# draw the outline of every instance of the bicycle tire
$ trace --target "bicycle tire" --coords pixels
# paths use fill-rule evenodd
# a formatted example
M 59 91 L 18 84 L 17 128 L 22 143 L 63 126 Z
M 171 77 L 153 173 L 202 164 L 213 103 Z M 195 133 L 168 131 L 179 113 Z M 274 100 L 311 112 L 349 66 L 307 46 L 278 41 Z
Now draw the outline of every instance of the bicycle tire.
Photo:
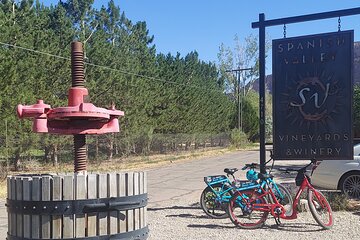
M 236 192 L 229 202 L 227 209 L 229 216 L 231 220 L 234 225 L 240 228 L 247 229 L 254 229 L 262 227 L 267 219 L 269 212 L 257 210 L 250 205 L 246 206 L 242 208 L 238 203 L 238 201 L 242 201 L 245 205 L 247 201 L 243 198 L 252 199 L 257 199 L 256 202 L 259 203 L 268 203 L 264 197 L 259 198 L 259 193 L 255 190 L 245 190 L 240 192 Z M 239 200 L 239 197 L 243 199 Z
M 285 216 L 291 216 L 293 212 L 293 200 L 292 196 L 289 191 L 286 187 L 279 183 L 275 183 L 278 188 L 281 194 L 280 196 L 279 192 L 273 187 L 272 186 L 272 190 L 276 197 L 279 203 L 283 205 L 285 210 Z M 282 194 L 282 198 L 281 196 Z
M 216 194 L 212 191 L 215 190 L 222 189 L 220 188 L 229 189 L 225 186 L 222 185 L 224 184 L 218 183 L 220 184 L 215 184 L 212 186 L 213 190 L 208 186 L 203 190 L 200 199 L 200 205 L 205 214 L 210 217 L 216 219 L 220 219 L 227 218 L 228 216 L 226 209 L 227 202 L 220 202 L 216 201 Z M 230 198 L 232 193 L 228 192 L 225 194 L 230 194 L 229 198 Z
M 325 229 L 329 229 L 333 226 L 334 222 L 331 207 L 324 195 L 320 192 L 314 189 L 309 188 L 307 198 L 310 211 L 317 223 Z M 315 190 L 319 197 L 319 198 L 314 194 Z

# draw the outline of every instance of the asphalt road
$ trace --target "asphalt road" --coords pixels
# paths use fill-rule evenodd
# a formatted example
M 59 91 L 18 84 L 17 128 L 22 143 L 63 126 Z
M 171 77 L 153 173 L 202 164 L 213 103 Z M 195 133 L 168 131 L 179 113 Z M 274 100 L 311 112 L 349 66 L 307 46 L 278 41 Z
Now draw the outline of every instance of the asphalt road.
M 183 199 L 192 199 L 196 196 L 199 197 L 202 191 L 206 186 L 203 180 L 204 177 L 210 175 L 215 175 L 224 174 L 223 169 L 227 167 L 232 167 L 241 168 L 246 163 L 259 162 L 259 151 L 238 151 L 217 156 L 207 157 L 181 163 L 175 163 L 156 169 L 148 170 L 148 183 L 149 205 L 152 207 L 159 205 L 165 201 Z M 245 179 L 245 171 L 238 171 L 235 176 Z
M 199 199 L 201 192 L 206 186 L 202 178 L 209 175 L 214 175 L 223 174 L 223 169 L 227 167 L 235 167 L 240 169 L 246 163 L 259 162 L 259 151 L 236 151 L 234 152 L 227 153 L 216 156 L 204 157 L 199 159 L 184 161 L 186 162 L 174 162 L 164 166 L 156 167 L 147 171 L 148 177 L 148 183 L 149 207 L 161 207 L 166 201 L 176 200 Z M 7 214 L 5 204 L 5 199 L 0 199 L 0 239 L 6 239 L 7 227 Z M 239 170 L 236 174 L 237 177 L 241 179 L 245 179 L 245 171 Z M 293 162 L 283 162 L 283 161 L 278 164 L 285 165 L 290 165 L 295 163 Z M 289 181 L 289 179 L 280 179 L 283 181 Z M 295 162 L 300 165 L 304 164 L 300 162 Z
M 223 169 L 227 167 L 235 167 L 240 169 L 247 163 L 259 163 L 259 151 L 237 151 L 211 157 L 205 157 L 191 161 L 182 163 L 175 163 L 156 169 L 148 170 L 148 183 L 149 205 L 151 207 L 161 205 L 162 202 L 170 200 L 189 199 L 199 198 L 202 191 L 206 186 L 203 180 L 204 176 L 224 174 Z M 275 167 L 282 166 L 304 166 L 309 161 L 279 161 L 275 163 Z M 275 174 L 278 182 L 294 182 L 294 176 L 288 175 L 277 175 Z M 239 170 L 235 175 L 240 179 L 246 179 L 246 171 Z

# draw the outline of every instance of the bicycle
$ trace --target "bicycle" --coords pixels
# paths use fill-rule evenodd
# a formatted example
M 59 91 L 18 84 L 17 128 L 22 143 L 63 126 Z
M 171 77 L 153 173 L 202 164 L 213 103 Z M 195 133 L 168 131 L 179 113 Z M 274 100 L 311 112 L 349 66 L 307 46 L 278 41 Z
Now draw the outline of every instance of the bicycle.
M 269 178 L 259 181 L 258 174 L 255 169 L 259 166 L 255 163 L 247 164 L 241 169 L 244 170 L 249 169 L 246 174 L 247 180 L 237 180 L 233 174 L 239 170 L 236 168 L 225 168 L 224 171 L 227 175 L 227 176 L 223 175 L 210 176 L 204 177 L 204 182 L 208 185 L 202 192 L 200 199 L 200 206 L 208 217 L 219 219 L 228 217 L 227 205 L 235 192 L 253 189 L 260 191 L 268 186 L 274 189 L 275 195 L 280 202 L 287 206 L 291 206 L 293 200 L 291 195 L 287 189 L 282 185 L 273 181 L 272 174 Z M 273 164 L 269 172 L 270 173 L 273 168 Z M 229 176 L 232 176 L 232 180 L 229 179 Z M 289 207 L 287 211 L 292 211 Z M 271 158 L 266 164 L 272 160 Z M 291 212 L 286 213 L 291 215 Z
M 296 184 L 299 188 L 292 204 L 292 214 L 288 215 L 283 205 L 279 202 L 271 188 L 264 189 L 260 192 L 256 190 L 237 191 L 230 200 L 227 209 L 231 221 L 237 226 L 241 228 L 250 229 L 258 228 L 264 225 L 269 213 L 275 218 L 276 224 L 281 225 L 280 219 L 292 220 L 297 218 L 297 207 L 299 202 L 300 196 L 305 189 L 307 189 L 307 197 L 309 208 L 313 217 L 319 225 L 325 229 L 329 229 L 333 226 L 334 222 L 331 208 L 324 195 L 315 189 L 311 184 L 311 176 L 316 166 L 316 160 L 312 160 L 309 164 L 299 169 L 289 168 L 280 168 L 279 171 L 291 172 L 296 171 L 297 175 L 295 179 Z M 268 174 L 259 174 L 259 179 L 268 179 Z M 306 171 L 309 166 L 312 166 L 310 176 Z

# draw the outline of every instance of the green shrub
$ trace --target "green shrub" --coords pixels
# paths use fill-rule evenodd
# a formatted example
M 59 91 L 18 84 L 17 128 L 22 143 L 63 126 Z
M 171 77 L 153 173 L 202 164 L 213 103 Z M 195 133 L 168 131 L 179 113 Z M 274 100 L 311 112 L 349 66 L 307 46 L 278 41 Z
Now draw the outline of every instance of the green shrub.
M 230 140 L 231 142 L 231 146 L 237 148 L 238 148 L 250 145 L 249 144 L 249 141 L 246 134 L 240 130 L 238 129 L 233 129 L 231 132 Z

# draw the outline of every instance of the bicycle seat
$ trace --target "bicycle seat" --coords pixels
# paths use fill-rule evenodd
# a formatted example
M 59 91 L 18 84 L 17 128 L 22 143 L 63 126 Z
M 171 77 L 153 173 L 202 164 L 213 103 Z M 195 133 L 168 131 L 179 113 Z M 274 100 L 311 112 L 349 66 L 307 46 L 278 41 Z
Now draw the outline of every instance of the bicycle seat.
M 224 171 L 227 175 L 228 174 L 232 175 L 239 170 L 236 168 L 225 168 Z

